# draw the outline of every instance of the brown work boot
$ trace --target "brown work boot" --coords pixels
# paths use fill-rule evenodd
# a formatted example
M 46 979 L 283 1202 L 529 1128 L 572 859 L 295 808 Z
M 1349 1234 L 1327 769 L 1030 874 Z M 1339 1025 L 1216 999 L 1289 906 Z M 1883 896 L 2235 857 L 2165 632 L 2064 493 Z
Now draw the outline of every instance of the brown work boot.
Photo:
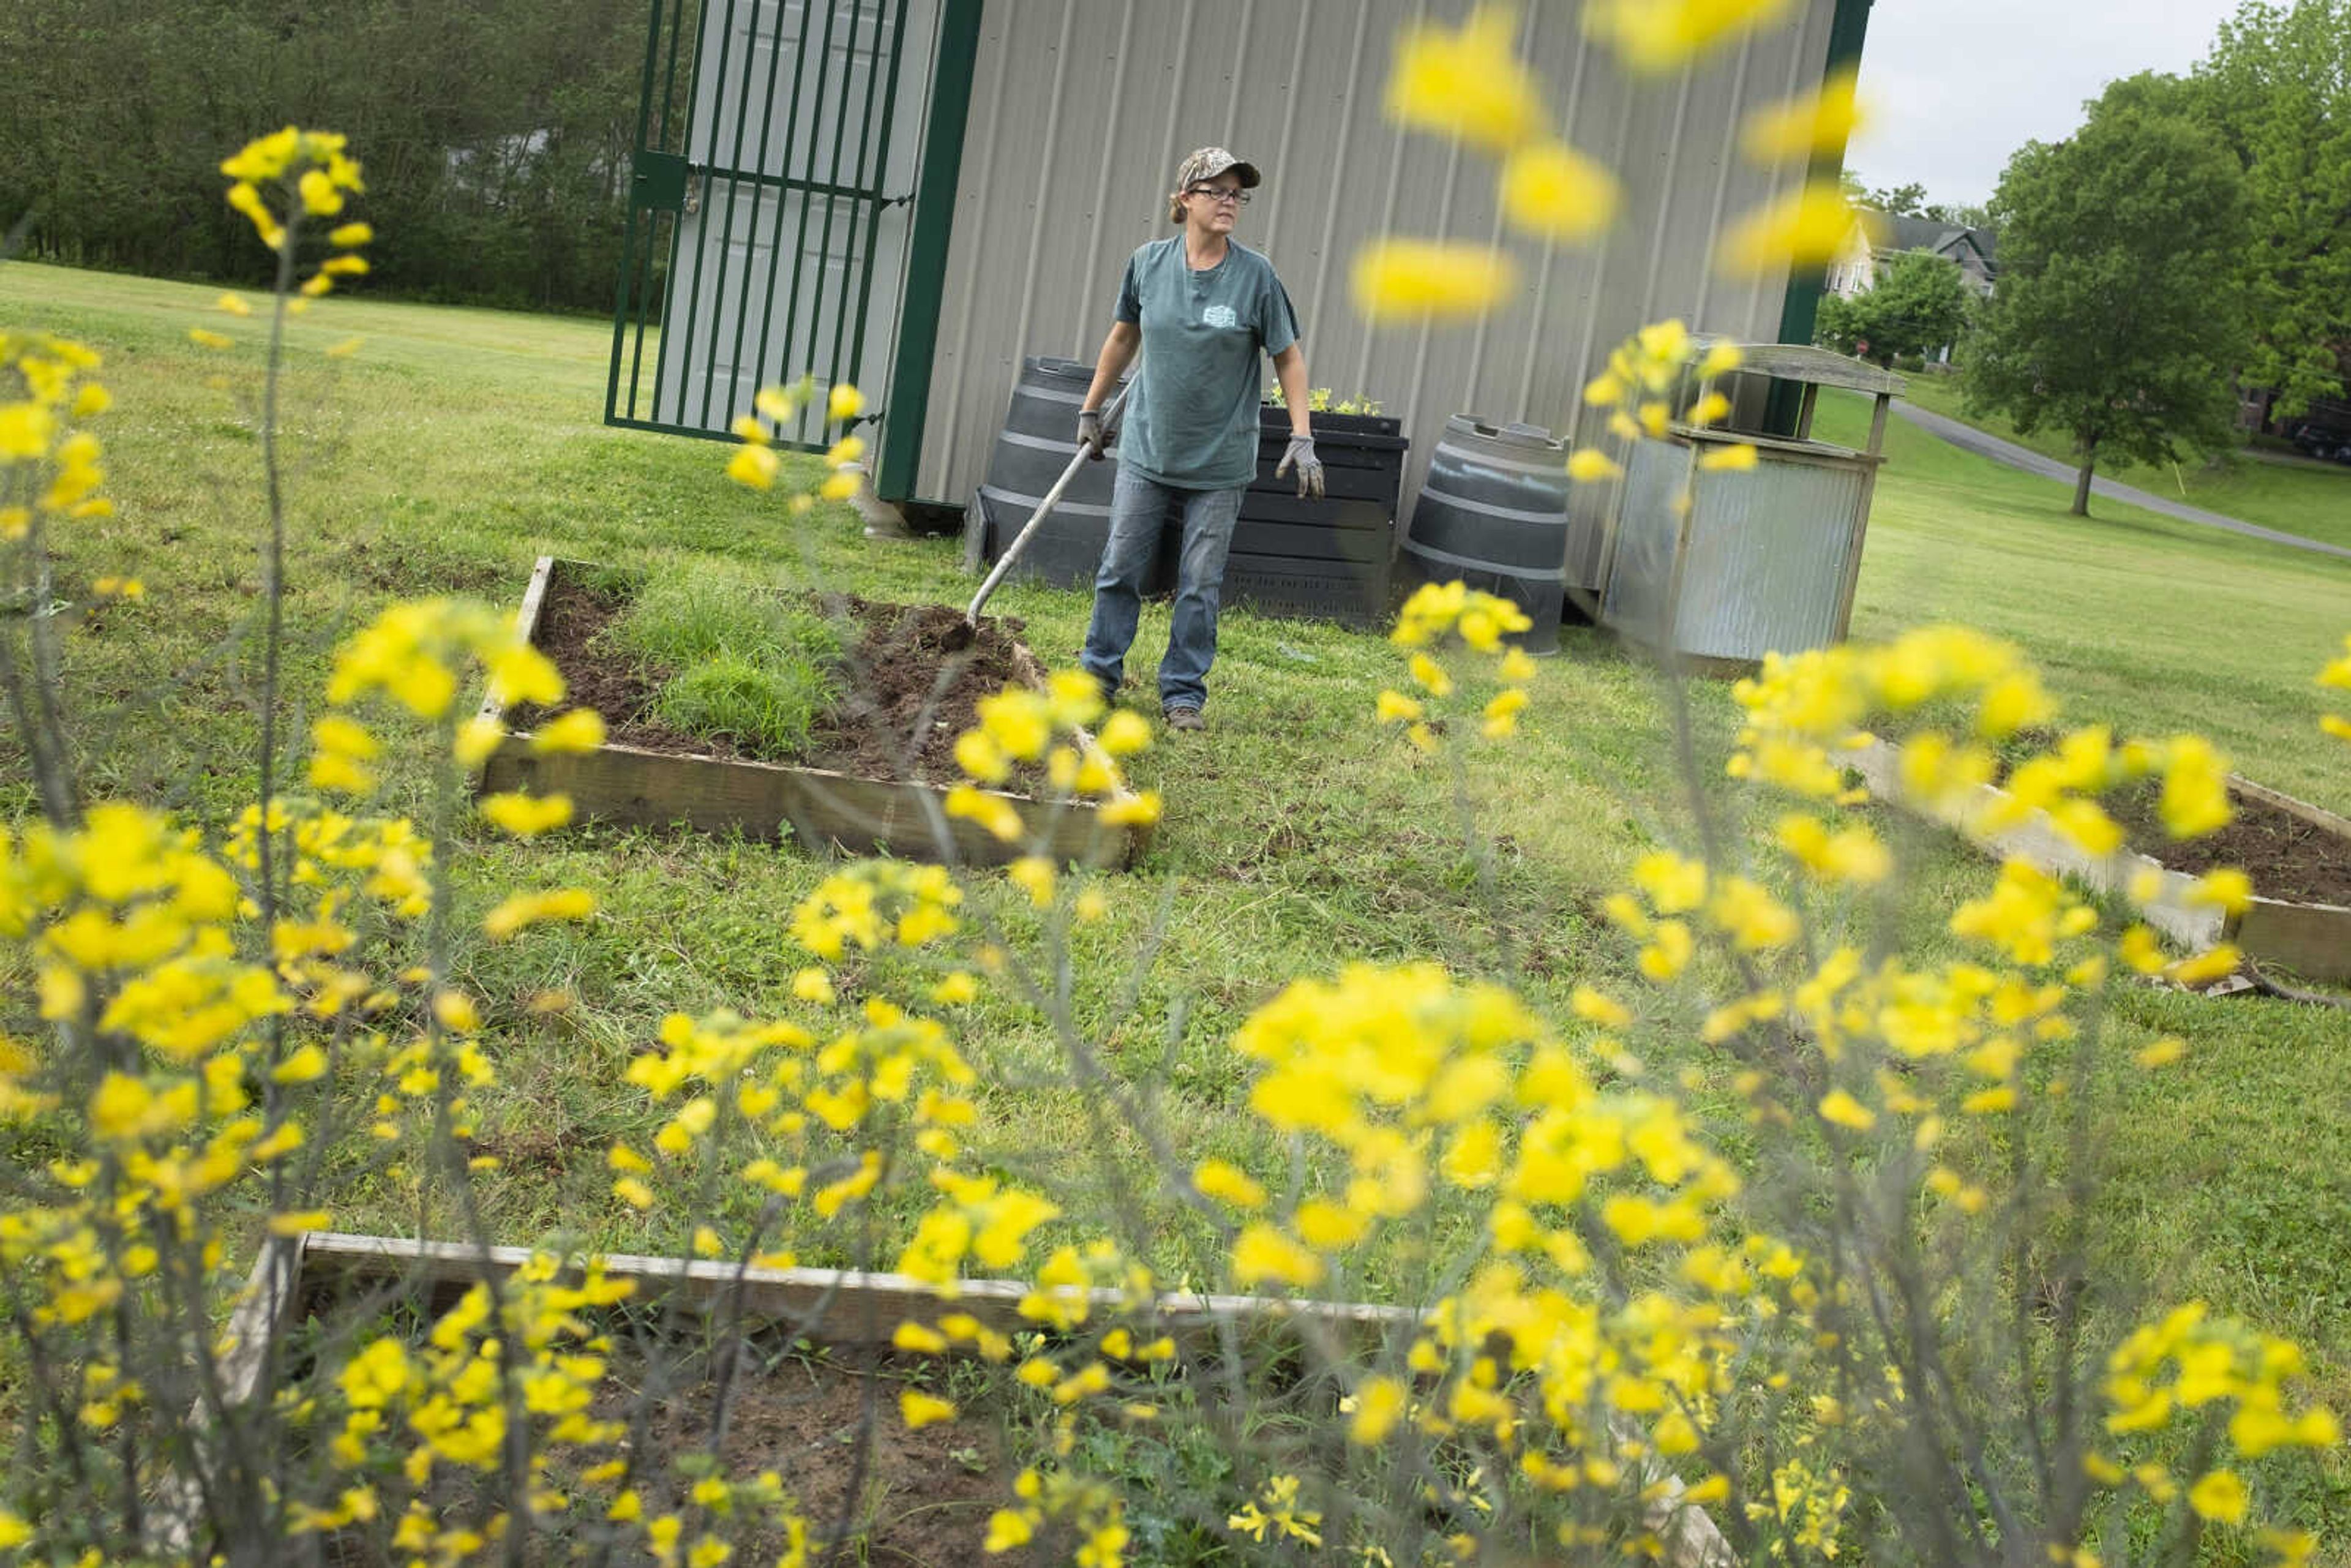
M 1165 721 L 1172 732 L 1199 732 L 1205 730 L 1205 721 L 1201 709 L 1188 706 L 1175 706 L 1165 709 L 1164 715 Z

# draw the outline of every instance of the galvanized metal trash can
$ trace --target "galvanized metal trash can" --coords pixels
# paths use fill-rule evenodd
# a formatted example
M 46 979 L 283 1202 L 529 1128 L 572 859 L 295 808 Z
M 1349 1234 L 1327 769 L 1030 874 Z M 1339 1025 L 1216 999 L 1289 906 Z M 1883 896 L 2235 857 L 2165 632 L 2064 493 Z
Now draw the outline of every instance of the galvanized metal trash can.
M 1709 665 L 1749 667 L 1770 652 L 1794 653 L 1832 644 L 1846 637 L 1890 401 L 1907 387 L 1902 378 L 1865 363 L 1807 346 L 1742 345 L 1742 367 L 1729 380 L 1780 380 L 1802 387 L 1794 436 L 1771 435 L 1733 424 L 1698 429 L 1677 423 L 1667 439 L 1636 442 L 1604 557 L 1603 622 L 1635 641 Z M 1825 385 L 1871 392 L 1876 402 L 1867 447 L 1860 452 L 1811 438 L 1817 388 Z M 1704 472 L 1698 462 L 1706 453 L 1742 442 L 1758 449 L 1752 469 Z M 1761 408 L 1761 387 L 1728 388 L 1735 408 Z

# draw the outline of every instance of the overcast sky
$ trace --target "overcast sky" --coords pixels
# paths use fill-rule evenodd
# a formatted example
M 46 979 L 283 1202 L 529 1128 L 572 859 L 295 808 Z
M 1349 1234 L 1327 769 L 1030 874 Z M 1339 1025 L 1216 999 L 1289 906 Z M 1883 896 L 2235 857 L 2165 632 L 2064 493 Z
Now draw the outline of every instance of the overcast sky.
M 1921 183 L 1932 201 L 1978 203 L 1988 200 L 2011 152 L 2029 140 L 2053 141 L 2068 135 L 2082 121 L 2081 105 L 2114 78 L 2150 69 L 2182 73 L 2208 51 L 2220 21 L 2236 11 L 2235 0 L 1876 0 L 1869 18 L 1859 81 L 1873 118 L 1848 149 L 1846 164 L 1874 189 Z

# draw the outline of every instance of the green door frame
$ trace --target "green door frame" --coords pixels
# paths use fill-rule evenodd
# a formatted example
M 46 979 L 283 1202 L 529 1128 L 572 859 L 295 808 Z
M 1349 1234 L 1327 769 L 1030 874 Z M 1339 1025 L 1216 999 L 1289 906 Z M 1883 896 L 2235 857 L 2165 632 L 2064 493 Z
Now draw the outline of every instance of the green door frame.
M 922 143 L 895 356 L 880 430 L 874 482 L 877 496 L 891 502 L 912 499 L 931 387 L 983 0 L 944 0 L 938 27 L 930 105 Z
M 1777 337 L 1782 343 L 1808 344 L 1813 340 L 1820 303 L 1826 291 L 1826 263 L 1791 271 Z M 1846 68 L 1859 68 L 1872 0 L 1836 0 L 1822 80 Z M 1802 389 L 1789 383 L 1774 382 L 1767 406 L 1764 427 L 1777 434 L 1792 434 L 1796 429 Z M 1834 149 L 1816 150 L 1807 169 L 1807 181 L 1837 181 L 1842 173 L 1845 147 L 1842 139 Z

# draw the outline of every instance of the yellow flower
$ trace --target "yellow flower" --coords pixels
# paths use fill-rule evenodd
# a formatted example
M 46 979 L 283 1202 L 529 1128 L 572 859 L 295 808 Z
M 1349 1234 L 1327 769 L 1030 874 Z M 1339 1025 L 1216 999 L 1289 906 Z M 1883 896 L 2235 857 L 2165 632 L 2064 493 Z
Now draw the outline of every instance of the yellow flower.
M 350 249 L 371 243 L 374 236 L 372 227 L 365 222 L 353 222 L 340 225 L 329 232 L 328 238 L 330 245 L 339 248 Z
M 190 328 L 188 335 L 191 341 L 201 347 L 214 350 L 225 350 L 233 346 L 233 340 L 225 335 L 204 328 Z
M 1105 803 L 1098 813 L 1098 820 L 1107 826 L 1148 826 L 1160 821 L 1163 808 L 1160 792 L 1155 789 L 1145 789 L 1130 796 Z
M 2247 1511 L 2248 1492 L 2241 1480 L 2231 1470 L 2217 1469 L 2203 1476 L 2189 1491 L 2189 1504 L 2197 1514 L 2210 1521 L 2230 1524 L 2241 1523 Z
M 1212 1157 L 1199 1162 L 1192 1175 L 1193 1184 L 1203 1195 L 1219 1199 L 1238 1208 L 1253 1210 L 1262 1207 L 1266 1200 L 1266 1193 L 1262 1186 L 1228 1161 Z
M 998 1554 L 1025 1544 L 1033 1537 L 1034 1525 L 1028 1513 L 1000 1508 L 991 1515 L 983 1544 L 985 1552 Z
M 1539 132 L 1545 118 L 1538 83 L 1513 50 L 1517 15 L 1503 6 L 1479 5 L 1457 31 L 1437 23 L 1421 23 L 1405 29 L 1399 39 L 1386 88 L 1385 109 L 1388 118 L 1399 123 L 1507 151 Z
M 773 448 L 764 444 L 746 444 L 737 449 L 725 472 L 729 479 L 751 488 L 765 490 L 772 487 L 780 467 L 780 459 Z
M 1454 683 L 1442 667 L 1426 653 L 1416 652 L 1410 656 L 1408 667 L 1413 679 L 1434 697 L 1442 698 L 1450 695 L 1454 689 Z
M 266 1228 L 271 1235 L 282 1238 L 298 1237 L 310 1231 L 324 1231 L 331 1228 L 332 1216 L 326 1208 L 278 1213 L 271 1217 Z
M 649 1209 L 654 1201 L 654 1197 L 650 1187 L 641 1180 L 633 1176 L 622 1176 L 614 1181 L 611 1187 L 613 1194 L 631 1207 L 641 1211 Z
M 1472 244 L 1390 237 L 1376 242 L 1357 254 L 1352 271 L 1357 308 L 1374 322 L 1475 317 L 1496 308 L 1515 282 L 1515 267 L 1507 256 L 1489 246 Z
M 517 893 L 507 897 L 484 918 L 484 931 L 494 941 L 505 941 L 530 925 L 551 921 L 583 921 L 592 916 L 598 905 L 594 895 L 584 889 L 572 888 L 539 893 Z
M 1349 1440 L 1360 1446 L 1374 1446 L 1383 1441 L 1405 1412 L 1407 1405 L 1406 1390 L 1401 1381 L 1386 1375 L 1372 1375 L 1360 1382 L 1353 1396 L 1348 1431 Z
M 1300 1242 L 1263 1221 L 1255 1221 L 1246 1226 L 1233 1244 L 1231 1257 L 1234 1279 L 1247 1287 L 1274 1281 L 1299 1288 L 1310 1288 L 1322 1279 L 1325 1268 L 1321 1259 Z
M 1866 1132 L 1876 1125 L 1876 1115 L 1846 1091 L 1840 1089 L 1833 1092 L 1820 1101 L 1817 1108 L 1821 1116 L 1828 1122 L 1858 1132 Z
M 479 803 L 480 813 L 495 825 L 517 837 L 530 838 L 567 824 L 572 818 L 572 802 L 568 795 L 554 795 L 542 798 L 518 792 L 506 792 L 484 797 Z
M 1723 271 L 1741 277 L 1770 273 L 1782 268 L 1824 263 L 1838 254 L 1856 220 L 1840 188 L 1834 182 L 1815 181 L 1750 214 L 1734 225 L 1723 241 L 1717 259 Z
M 582 753 L 594 750 L 605 743 L 607 727 L 601 715 L 590 708 L 573 708 L 543 725 L 531 737 L 532 750 L 544 754 L 558 753 Z
M 1376 705 L 1376 716 L 1380 723 L 1398 723 L 1417 720 L 1424 716 L 1425 707 L 1419 701 L 1390 689 L 1380 692 Z
M 828 416 L 830 421 L 836 423 L 852 420 L 864 411 L 865 400 L 858 388 L 849 383 L 840 383 L 831 387 L 828 399 Z
M 1599 448 L 1586 447 L 1575 451 L 1568 459 L 1567 471 L 1571 479 L 1580 483 L 1600 482 L 1621 477 L 1624 473 L 1622 465 Z
M 1499 177 L 1501 207 L 1512 223 L 1531 233 L 1569 240 L 1583 240 L 1603 232 L 1613 223 L 1620 200 L 1619 185 L 1610 172 L 1562 142 L 1544 141 L 1522 147 L 1510 153 Z
M 1147 748 L 1152 739 L 1151 726 L 1141 716 L 1129 710 L 1122 709 L 1113 713 L 1104 724 L 1097 738 L 1103 750 L 1113 757 L 1127 756 Z
M 2153 1070 L 2167 1066 L 2181 1059 L 2186 1051 L 2185 1042 L 2176 1038 L 2166 1038 L 2151 1043 L 2135 1053 L 2134 1060 L 2140 1068 Z
M 2228 759 L 2200 736 L 2183 735 L 2173 737 L 2166 748 L 2161 797 L 2158 803 L 2167 831 L 2175 839 L 2188 839 L 2210 833 L 2230 822 L 2232 813 L 2227 791 Z
M 1759 450 L 1750 444 L 1711 444 L 1698 460 L 1698 465 L 1700 470 L 1710 472 L 1733 472 L 1751 470 L 1758 465 Z
M 1764 163 L 1818 152 L 1840 152 L 1865 120 L 1856 96 L 1856 71 L 1847 67 L 1826 78 L 1817 96 L 1796 98 L 1750 112 L 1741 128 L 1742 145 L 1750 157 Z
M 1052 861 L 1041 856 L 1026 856 L 1013 862 L 1007 868 L 1007 878 L 1026 891 L 1034 905 L 1040 908 L 1050 906 L 1055 891 L 1056 874 Z
M 1741 31 L 1756 29 L 1773 22 L 1787 8 L 1791 0 L 1593 0 L 1583 13 L 1587 31 L 1611 41 L 1635 70 L 1657 72 L 1677 68 L 1698 54 Z
M 917 1430 L 934 1423 L 953 1419 L 957 1413 L 955 1403 L 911 1389 L 901 1392 L 900 1407 L 902 1418 L 909 1430 Z

